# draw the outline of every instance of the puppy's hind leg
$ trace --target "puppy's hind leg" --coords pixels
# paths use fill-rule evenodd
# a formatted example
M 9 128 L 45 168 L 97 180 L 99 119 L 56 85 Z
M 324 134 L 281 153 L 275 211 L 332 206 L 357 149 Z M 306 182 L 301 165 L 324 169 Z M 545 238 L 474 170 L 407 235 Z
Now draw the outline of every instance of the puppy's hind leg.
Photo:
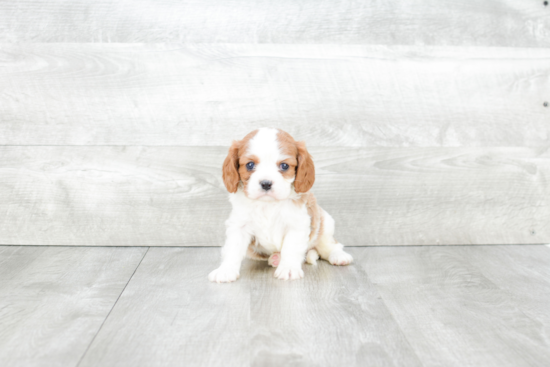
M 268 265 L 273 266 L 271 267 L 276 267 L 279 265 L 281 257 L 280 252 L 275 252 L 269 256 L 268 261 Z
M 263 261 L 267 261 L 270 266 L 274 267 L 278 267 L 281 257 L 280 252 L 275 252 L 270 255 L 268 255 L 258 251 L 258 248 L 256 244 L 256 240 L 252 238 L 252 241 L 247 250 L 246 256 L 252 260 Z
M 353 260 L 352 256 L 343 250 L 343 245 L 335 240 L 333 235 L 334 233 L 334 220 L 330 215 L 323 210 L 324 222 L 323 232 L 320 236 L 319 244 L 315 247 L 320 257 L 333 265 L 349 265 Z
M 319 255 L 316 249 L 311 249 L 307 252 L 306 257 L 306 263 L 307 263 L 311 265 L 316 265 L 316 261 L 319 259 Z

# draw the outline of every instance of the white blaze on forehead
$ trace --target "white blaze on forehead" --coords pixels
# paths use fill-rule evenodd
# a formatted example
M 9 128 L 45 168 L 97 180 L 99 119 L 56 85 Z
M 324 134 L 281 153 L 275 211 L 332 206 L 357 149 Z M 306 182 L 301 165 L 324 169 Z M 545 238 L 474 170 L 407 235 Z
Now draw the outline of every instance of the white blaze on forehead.
M 257 156 L 260 161 L 259 164 L 266 163 L 275 163 L 282 158 L 279 146 L 279 142 L 277 138 L 278 130 L 271 128 L 261 128 L 253 138 L 249 141 L 248 146 L 247 153 Z
M 260 128 L 248 144 L 246 153 L 254 156 L 257 160 L 256 165 L 247 182 L 246 190 L 246 194 L 250 199 L 271 200 L 286 200 L 292 192 L 292 184 L 294 177 L 286 180 L 277 164 L 288 157 L 282 154 L 278 138 L 279 130 L 272 128 Z M 271 181 L 271 188 L 265 191 L 261 183 L 264 181 Z

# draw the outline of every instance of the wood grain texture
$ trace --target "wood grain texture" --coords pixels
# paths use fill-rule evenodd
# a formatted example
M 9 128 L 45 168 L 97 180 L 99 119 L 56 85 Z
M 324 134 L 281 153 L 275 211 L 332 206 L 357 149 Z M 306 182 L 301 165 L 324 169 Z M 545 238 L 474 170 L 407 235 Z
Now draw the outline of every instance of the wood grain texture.
M 228 148 L 77 147 L 2 147 L 0 155 L 0 176 L 7 178 L 0 185 L 0 200 L 4 222 L 0 226 L 0 244 L 22 244 L 132 246 L 162 245 L 199 246 L 214 246 L 223 244 L 224 221 L 229 215 L 229 204 L 226 192 L 221 181 L 221 166 Z
M 151 248 L 78 367 L 96 366 L 249 366 L 250 291 L 247 282 L 237 282 L 228 287 L 207 281 L 207 273 L 219 265 L 219 249 L 183 249 Z
M 114 248 L 12 247 L 0 246 L 0 366 L 75 366 L 94 337 L 145 253 L 147 248 Z
M 545 246 L 500 246 L 497 252 L 491 247 L 481 247 L 468 253 L 468 260 L 481 271 L 482 275 L 488 279 L 501 289 L 512 296 L 514 302 L 527 317 L 540 323 L 540 328 L 546 336 L 550 335 L 550 313 L 548 307 L 550 300 L 549 282 L 550 278 L 550 249 Z M 509 267 L 514 271 L 502 271 Z
M 231 209 L 221 178 L 221 166 L 228 148 L 204 147 L 0 147 L 0 244 L 136 246 L 216 246 L 224 242 L 224 223 Z M 313 190 L 319 202 L 336 220 L 336 238 L 347 246 L 446 244 L 512 244 L 547 243 L 550 236 L 550 188 L 545 180 L 550 171 L 550 157 L 547 148 L 331 148 L 311 147 L 318 176 Z
M 468 365 L 499 366 L 546 366 L 550 356 L 549 319 L 546 310 L 539 309 L 547 304 L 550 285 L 547 274 L 550 263 L 550 250 L 543 246 L 497 246 L 429 247 L 376 248 L 355 249 L 356 263 L 363 267 L 376 287 L 424 366 L 464 366 Z M 519 284 L 525 289 L 519 291 Z
M 336 267 L 320 260 L 317 266 L 304 265 L 305 278 L 298 281 L 284 282 L 273 277 L 274 269 L 265 262 L 255 261 L 248 261 L 241 277 L 247 280 L 251 288 L 251 315 L 252 325 L 249 333 L 253 366 L 423 366 L 420 362 L 367 276 L 358 266 Z
M 83 360 L 80 366 L 118 366 L 122 364 L 135 366 L 277 366 L 348 365 L 362 366 L 367 360 L 377 366 L 405 365 L 416 366 L 420 364 L 374 289 L 359 268 L 339 268 L 322 263 L 317 267 L 306 266 L 306 279 L 294 282 L 277 281 L 273 277 L 273 270 L 264 263 L 246 261 L 239 281 L 232 284 L 214 284 L 207 281 L 207 273 L 219 265 L 219 251 L 215 249 L 178 249 L 156 248 L 150 250 Z
M 91 2 L 84 0 L 62 1 L 11 0 L 0 3 L 0 40 L 5 42 L 197 42 L 266 43 L 329 43 L 461 45 L 550 47 L 550 22 L 548 10 L 541 1 L 510 0 L 506 1 L 490 0 L 483 1 L 419 0 L 403 2 L 339 0 L 335 1 L 278 1 L 258 0 L 206 1 L 188 0 L 184 1 L 164 0 L 125 1 L 103 0 Z
M 393 147 L 430 146 L 547 146 L 550 139 L 550 109 L 543 106 L 550 96 L 550 49 L 459 47 L 328 45 L 245 45 L 217 44 L 185 45 L 99 44 L 0 44 L 0 145 L 131 145 L 224 146 L 258 127 L 269 126 L 279 127 L 313 146 Z

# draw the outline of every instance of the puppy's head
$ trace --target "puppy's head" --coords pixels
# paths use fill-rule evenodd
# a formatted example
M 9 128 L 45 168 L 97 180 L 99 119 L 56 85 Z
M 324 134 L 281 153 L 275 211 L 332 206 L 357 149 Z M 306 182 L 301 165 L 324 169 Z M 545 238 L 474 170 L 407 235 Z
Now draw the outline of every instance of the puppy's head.
M 281 130 L 270 128 L 263 128 L 250 133 L 241 140 L 233 142 L 223 165 L 223 181 L 230 194 L 238 191 L 240 184 L 247 198 L 265 201 L 285 200 L 292 194 L 293 190 L 297 193 L 303 193 L 309 191 L 315 180 L 315 171 L 312 159 L 305 146 L 305 142 L 297 142 L 287 133 Z

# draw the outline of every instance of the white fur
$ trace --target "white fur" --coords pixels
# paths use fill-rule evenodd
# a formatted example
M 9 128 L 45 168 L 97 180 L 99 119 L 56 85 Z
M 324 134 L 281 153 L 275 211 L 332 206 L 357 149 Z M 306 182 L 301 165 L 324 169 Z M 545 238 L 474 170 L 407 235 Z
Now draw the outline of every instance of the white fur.
M 332 236 L 334 231 L 334 221 L 330 215 L 323 210 L 325 226 L 320 242 L 316 249 L 312 249 L 310 245 L 316 238 L 309 240 L 311 219 L 305 205 L 299 206 L 291 200 L 299 197 L 292 184 L 295 179 L 284 179 L 276 163 L 286 158 L 279 149 L 277 138 L 277 130 L 266 128 L 260 130 L 249 143 L 248 153 L 257 155 L 259 162 L 249 180 L 246 195 L 241 184 L 236 193 L 229 194 L 229 199 L 232 205 L 232 211 L 226 223 L 226 240 L 222 250 L 222 265 L 208 275 L 211 282 L 233 282 L 239 277 L 241 263 L 253 236 L 260 245 L 258 250 L 265 255 L 280 253 L 279 265 L 274 265 L 270 256 L 269 264 L 277 267 L 273 276 L 285 280 L 302 278 L 304 274 L 301 267 L 307 255 L 307 262 L 314 265 L 319 256 L 335 265 L 348 265 L 352 260 L 351 256 L 342 250 L 343 246 L 335 242 Z M 260 187 L 261 180 L 269 180 L 273 182 L 272 189 L 267 192 Z

